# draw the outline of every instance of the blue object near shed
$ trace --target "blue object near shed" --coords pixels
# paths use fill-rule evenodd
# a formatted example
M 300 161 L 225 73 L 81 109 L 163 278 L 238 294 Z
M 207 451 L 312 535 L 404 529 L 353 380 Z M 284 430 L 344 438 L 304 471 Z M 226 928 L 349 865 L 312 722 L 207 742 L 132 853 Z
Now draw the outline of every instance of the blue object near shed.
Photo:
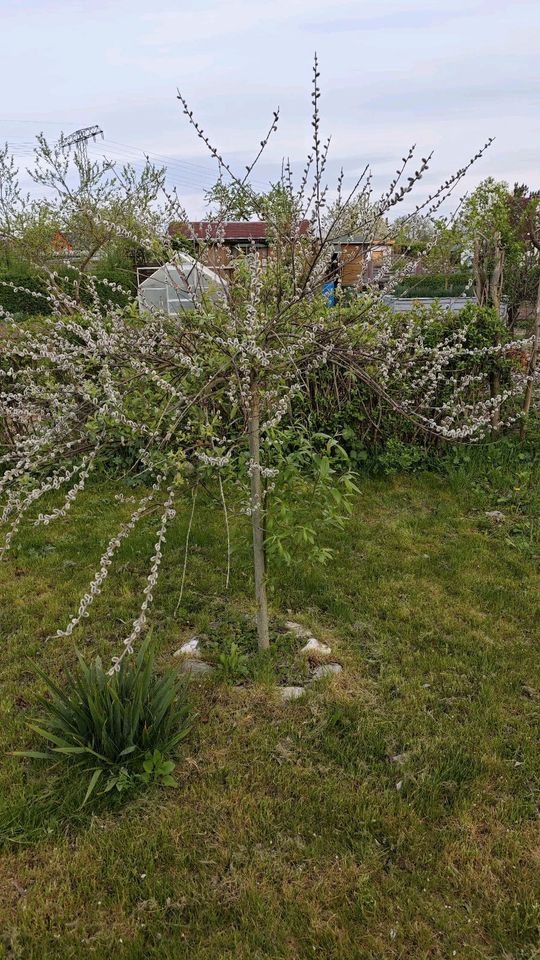
M 328 306 L 333 307 L 336 305 L 336 298 L 335 294 L 336 286 L 335 282 L 328 282 L 322 285 L 323 294 L 327 301 Z

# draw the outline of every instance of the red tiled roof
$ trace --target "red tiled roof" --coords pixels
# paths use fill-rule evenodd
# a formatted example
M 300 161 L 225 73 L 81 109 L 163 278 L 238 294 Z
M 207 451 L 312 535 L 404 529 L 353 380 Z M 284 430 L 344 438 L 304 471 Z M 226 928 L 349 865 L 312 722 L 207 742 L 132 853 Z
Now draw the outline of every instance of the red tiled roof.
M 223 236 L 225 240 L 254 240 L 266 238 L 266 223 L 262 222 L 227 222 L 222 225 Z M 207 222 L 192 222 L 191 226 L 197 237 L 205 239 L 210 235 L 211 237 L 217 228 Z
M 226 222 L 220 226 L 225 242 L 260 240 L 265 240 L 267 236 L 267 223 L 259 221 L 241 221 L 239 222 Z M 186 235 L 194 234 L 198 238 L 205 240 L 216 237 L 218 226 L 212 222 L 204 221 L 191 222 L 186 231 Z M 300 235 L 308 235 L 310 223 L 307 219 L 300 222 Z M 182 224 L 172 224 L 168 231 L 173 234 L 182 232 Z
M 74 248 L 63 232 L 57 229 L 52 240 L 52 245 L 56 252 L 66 252 L 70 253 L 74 252 Z

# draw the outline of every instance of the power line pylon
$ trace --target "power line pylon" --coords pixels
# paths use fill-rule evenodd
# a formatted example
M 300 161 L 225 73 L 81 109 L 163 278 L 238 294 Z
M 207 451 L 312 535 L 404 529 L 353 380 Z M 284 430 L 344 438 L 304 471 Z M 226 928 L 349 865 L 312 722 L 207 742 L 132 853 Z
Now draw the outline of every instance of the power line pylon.
M 104 138 L 103 130 L 97 125 L 93 125 L 88 127 L 82 128 L 75 131 L 71 134 L 66 136 L 62 135 L 57 145 L 63 150 L 71 148 L 72 146 L 81 151 L 86 159 L 87 153 L 87 145 L 90 140 L 95 142 L 98 137 Z

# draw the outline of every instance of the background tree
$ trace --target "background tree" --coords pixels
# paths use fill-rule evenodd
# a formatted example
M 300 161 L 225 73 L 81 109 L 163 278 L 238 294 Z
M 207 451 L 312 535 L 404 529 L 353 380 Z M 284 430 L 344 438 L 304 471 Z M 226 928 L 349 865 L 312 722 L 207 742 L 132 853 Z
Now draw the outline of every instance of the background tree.
M 535 274 L 537 283 L 532 335 L 532 343 L 527 372 L 527 385 L 525 394 L 523 411 L 526 418 L 530 413 L 538 375 L 538 359 L 540 351 L 540 192 L 531 192 L 524 186 L 516 185 L 514 189 L 514 211 L 517 206 L 519 212 L 514 213 L 519 225 L 526 247 L 528 290 L 532 287 L 530 280 L 531 273 Z M 523 437 L 525 429 L 524 419 L 521 433 Z
M 509 326 L 513 331 L 520 320 L 520 312 L 526 311 L 529 305 L 535 303 L 538 285 L 540 281 L 540 255 L 535 239 L 539 192 L 532 191 L 524 184 L 516 184 L 507 197 L 510 226 L 515 238 L 516 254 L 511 265 L 511 269 L 505 271 L 503 287 L 503 291 L 507 301 Z
M 256 193 L 249 184 L 239 184 L 226 182 L 220 177 L 210 190 L 206 191 L 205 195 L 209 216 L 218 219 L 237 221 L 250 221 L 256 214 L 255 207 L 260 208 Z
M 393 234 L 396 244 L 401 247 L 414 251 L 422 251 L 434 240 L 435 234 L 435 225 L 432 219 L 421 214 L 403 216 L 396 218 L 393 224 Z
M 42 134 L 37 137 L 33 166 L 27 173 L 43 195 L 40 199 L 21 192 L 18 170 L 6 146 L 0 153 L 0 234 L 6 265 L 24 264 L 28 267 L 54 269 L 67 259 L 84 275 L 95 269 L 96 262 L 106 257 L 123 267 L 130 281 L 129 271 L 167 227 L 176 199 L 165 195 L 165 169 L 156 167 L 147 159 L 139 173 L 131 164 L 120 166 L 106 159 L 91 160 L 83 144 L 66 146 L 62 139 L 51 145 Z
M 505 271 L 511 271 L 521 254 L 520 242 L 512 221 L 507 183 L 499 182 L 490 177 L 483 181 L 467 199 L 464 204 L 460 220 L 472 260 L 475 293 L 480 306 L 492 306 L 498 313 L 501 309 Z
M 463 234 L 459 226 L 453 222 L 448 222 L 444 219 L 436 219 L 434 223 L 434 232 L 429 242 L 426 254 L 422 261 L 423 265 L 427 271 L 442 276 L 444 280 L 445 289 L 448 289 L 450 278 L 462 268 L 462 256 L 464 248 Z
M 512 263 L 519 255 L 519 243 L 512 228 L 508 200 L 508 185 L 487 177 L 465 201 L 461 217 L 461 224 L 468 241 L 471 255 L 475 295 L 480 306 L 493 308 L 498 316 L 501 310 L 505 268 L 510 271 Z M 500 389 L 499 372 L 495 367 L 491 374 L 491 389 L 492 397 L 497 395 Z M 497 425 L 499 414 L 498 408 L 493 410 L 493 425 Z
M 54 239 L 59 229 L 59 223 L 53 211 L 48 203 L 39 201 L 23 191 L 20 184 L 19 171 L 6 143 L 0 150 L 0 248 L 1 264 L 4 269 L 28 270 L 30 266 L 39 266 L 49 261 L 54 249 Z

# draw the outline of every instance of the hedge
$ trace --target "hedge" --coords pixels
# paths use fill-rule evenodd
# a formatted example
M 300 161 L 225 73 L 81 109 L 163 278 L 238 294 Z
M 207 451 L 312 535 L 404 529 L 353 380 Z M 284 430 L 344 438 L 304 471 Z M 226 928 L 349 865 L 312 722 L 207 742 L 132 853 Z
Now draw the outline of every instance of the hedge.
M 45 279 L 37 274 L 25 274 L 9 271 L 0 272 L 0 306 L 11 313 L 24 316 L 37 315 L 49 315 L 52 311 L 52 306 L 44 297 L 48 295 Z M 114 291 L 99 281 L 104 278 L 116 283 L 122 283 L 126 287 L 125 278 L 113 273 L 114 275 L 95 278 L 99 295 L 102 301 L 110 300 L 117 305 L 123 306 L 127 304 L 134 294 L 130 291 L 126 294 L 118 291 Z M 92 302 L 88 285 L 87 277 L 82 277 L 81 286 L 81 302 L 88 305 Z M 65 277 L 69 276 L 68 270 Z
M 51 313 L 51 304 L 41 296 L 48 294 L 43 279 L 38 276 L 11 272 L 2 272 L 0 276 L 0 306 L 13 314 L 22 314 L 26 316 L 34 314 L 47 315 Z
M 418 275 L 406 277 L 396 286 L 394 294 L 399 297 L 431 297 L 435 298 L 450 297 L 456 297 L 462 295 L 472 279 L 468 271 L 462 271 L 447 275 L 440 274 Z

